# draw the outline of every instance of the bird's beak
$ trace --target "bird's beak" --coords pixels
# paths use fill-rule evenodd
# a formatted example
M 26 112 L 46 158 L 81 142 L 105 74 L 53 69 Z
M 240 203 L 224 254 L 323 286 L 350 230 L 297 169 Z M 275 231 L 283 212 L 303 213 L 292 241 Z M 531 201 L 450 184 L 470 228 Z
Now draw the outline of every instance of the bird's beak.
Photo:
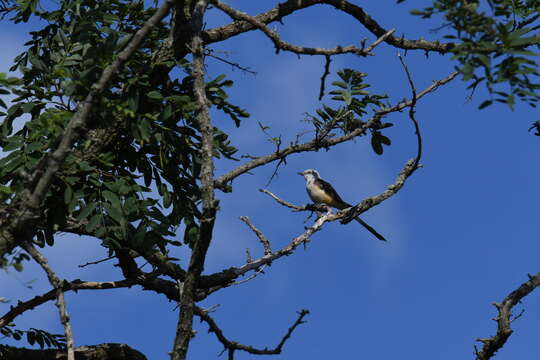
M 299 172 L 296 174 L 303 176 L 304 175 L 303 172 Z

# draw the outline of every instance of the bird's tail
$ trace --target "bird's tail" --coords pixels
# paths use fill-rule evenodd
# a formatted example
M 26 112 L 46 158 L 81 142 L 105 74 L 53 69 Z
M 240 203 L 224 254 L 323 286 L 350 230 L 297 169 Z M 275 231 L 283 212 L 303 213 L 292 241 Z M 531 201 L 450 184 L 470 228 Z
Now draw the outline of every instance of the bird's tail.
M 363 226 L 370 232 L 378 239 L 382 241 L 386 241 L 387 240 L 372 227 L 364 221 L 358 217 L 357 217 L 353 219 L 355 220 Z

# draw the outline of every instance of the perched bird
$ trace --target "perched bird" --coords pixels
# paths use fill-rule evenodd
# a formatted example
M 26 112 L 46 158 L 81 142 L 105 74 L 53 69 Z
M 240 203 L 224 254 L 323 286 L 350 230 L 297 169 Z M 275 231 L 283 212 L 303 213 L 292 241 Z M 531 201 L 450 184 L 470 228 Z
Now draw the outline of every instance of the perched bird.
M 318 204 L 322 203 L 340 210 L 351 207 L 353 206 L 343 201 L 331 184 L 321 179 L 319 173 L 313 169 L 308 169 L 297 174 L 304 176 L 306 183 L 306 189 L 310 198 L 314 203 Z M 387 240 L 368 224 L 358 217 L 353 220 L 355 220 L 363 226 L 380 240 L 385 241 Z

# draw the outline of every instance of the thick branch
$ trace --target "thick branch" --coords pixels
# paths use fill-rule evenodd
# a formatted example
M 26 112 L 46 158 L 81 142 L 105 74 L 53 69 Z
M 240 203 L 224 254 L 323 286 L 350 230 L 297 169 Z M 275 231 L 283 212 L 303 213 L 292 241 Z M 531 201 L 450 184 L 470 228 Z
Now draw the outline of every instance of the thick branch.
M 193 336 L 193 318 L 195 306 L 197 285 L 204 266 L 207 251 L 211 241 L 218 203 L 214 197 L 214 171 L 213 154 L 214 132 L 208 109 L 208 101 L 206 96 L 204 76 L 205 72 L 204 65 L 204 55 L 203 42 L 200 34 L 203 24 L 203 19 L 207 4 L 207 0 L 198 0 L 195 5 L 192 18 L 192 35 L 191 48 L 193 55 L 194 91 L 197 102 L 198 110 L 197 120 L 199 124 L 202 138 L 201 153 L 201 171 L 202 215 L 198 238 L 193 247 L 189 265 L 185 280 L 180 289 L 180 312 L 173 349 L 171 356 L 171 360 L 182 360 L 186 359 L 190 341 Z
M 540 285 L 540 273 L 538 273 L 533 276 L 529 275 L 529 280 L 521 285 L 515 290 L 508 294 L 501 303 L 494 303 L 494 304 L 498 311 L 498 315 L 495 319 L 497 323 L 497 333 L 490 338 L 476 339 L 483 343 L 482 349 L 480 351 L 476 351 L 476 360 L 487 360 L 493 357 L 498 350 L 503 347 L 506 342 L 513 332 L 510 325 L 513 320 L 512 315 L 512 308 L 533 291 Z
M 98 359 L 103 360 L 147 360 L 146 356 L 125 344 L 106 343 L 97 345 L 79 347 L 75 349 L 76 360 L 94 360 Z M 4 346 L 0 348 L 2 360 L 57 360 L 64 359 L 63 354 L 63 350 L 40 350 L 19 348 Z

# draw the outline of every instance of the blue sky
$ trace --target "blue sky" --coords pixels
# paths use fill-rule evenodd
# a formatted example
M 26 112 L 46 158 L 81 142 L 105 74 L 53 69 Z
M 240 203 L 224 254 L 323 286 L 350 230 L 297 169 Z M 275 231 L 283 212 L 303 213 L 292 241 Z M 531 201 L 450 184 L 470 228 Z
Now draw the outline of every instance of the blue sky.
M 480 89 L 470 101 L 465 83 L 458 79 L 423 99 L 416 108 L 424 139 L 423 168 L 416 172 L 400 193 L 362 216 L 390 241 L 381 243 L 354 222 L 345 226 L 334 222 L 315 235 L 307 248 L 278 261 L 251 282 L 223 290 L 203 302 L 203 306 L 221 305 L 213 315 L 230 339 L 261 347 L 274 347 L 296 317 L 296 311 L 305 308 L 312 312 L 275 359 L 427 358 L 444 360 L 473 358 L 474 339 L 492 335 L 495 330 L 493 301 L 499 301 L 533 273 L 539 272 L 537 230 L 539 207 L 537 199 L 539 139 L 526 130 L 538 118 L 535 110 L 519 103 L 513 112 L 499 104 L 481 111 L 476 109 L 486 96 Z M 241 154 L 262 155 L 274 150 L 260 130 L 257 121 L 269 126 L 271 134 L 282 135 L 285 145 L 308 125 L 301 120 L 320 106 L 317 93 L 325 59 L 284 53 L 275 56 L 272 43 L 259 33 L 252 32 L 211 48 L 228 52 L 228 58 L 258 72 L 255 77 L 208 58 L 209 77 L 226 73 L 237 83 L 230 93 L 232 102 L 246 108 L 253 115 L 237 129 L 225 116 L 214 113 L 213 122 L 228 131 Z M 393 141 L 382 157 L 374 154 L 366 137 L 325 151 L 291 156 L 267 189 L 296 204 L 308 203 L 303 180 L 296 172 L 309 168 L 318 168 L 323 178 L 333 183 L 344 199 L 355 203 L 385 190 L 407 160 L 415 155 L 416 138 L 406 112 L 389 116 L 386 120 L 396 124 L 385 132 Z M 166 359 L 172 345 L 177 316 L 176 305 L 157 295 L 136 288 L 66 294 L 77 345 L 111 342 L 129 343 L 152 359 Z M 255 255 L 263 254 L 259 242 L 237 217 L 247 215 L 267 236 L 276 250 L 303 231 L 307 214 L 292 213 L 257 190 L 265 186 L 275 167 L 267 166 L 235 180 L 233 194 L 217 193 L 222 208 L 206 265 L 207 273 L 244 263 L 246 247 Z M 363 37 L 374 40 L 363 28 L 328 7 L 319 6 L 286 18 L 283 24 L 273 25 L 285 40 L 301 45 L 327 47 L 357 43 Z M 61 235 L 55 247 L 44 250 L 57 272 L 68 279 L 112 281 L 122 276 L 111 262 L 81 269 L 76 266 L 106 256 L 95 239 Z M 332 61 L 332 73 L 347 66 L 365 72 L 374 92 L 388 93 L 393 104 L 411 94 L 395 50 L 383 44 L 375 50 L 376 57 L 339 56 Z M 512 324 L 515 333 L 496 359 L 537 358 L 540 354 L 536 345 L 540 311 L 539 294 L 533 293 L 523 301 L 524 315 Z M 438 24 L 409 16 L 410 4 L 397 5 L 387 0 L 368 3 L 364 7 L 384 26 L 410 38 L 433 38 L 437 35 L 428 32 Z M 50 289 L 42 271 L 30 263 L 24 273 L 0 273 L 1 297 L 22 301 Z M 409 52 L 405 57 L 418 90 L 453 71 L 454 64 L 445 56 Z M 27 38 L 28 25 L 12 26 L 5 19 L 0 25 L 3 52 L 0 58 L 0 71 L 4 72 Z M 63 332 L 52 302 L 15 319 L 19 328 L 37 327 L 53 332 Z M 215 359 L 221 350 L 220 343 L 197 322 L 197 334 L 190 347 L 191 359 Z M 229 3 L 252 14 L 274 6 L 269 2 L 253 4 L 244 0 Z M 229 21 L 212 9 L 207 20 L 207 28 Z M 240 164 L 222 161 L 216 164 L 217 176 Z M 31 291 L 22 285 L 35 279 Z M 6 312 L 10 304 L 0 304 L 0 312 Z M 253 357 L 237 353 L 237 360 Z

